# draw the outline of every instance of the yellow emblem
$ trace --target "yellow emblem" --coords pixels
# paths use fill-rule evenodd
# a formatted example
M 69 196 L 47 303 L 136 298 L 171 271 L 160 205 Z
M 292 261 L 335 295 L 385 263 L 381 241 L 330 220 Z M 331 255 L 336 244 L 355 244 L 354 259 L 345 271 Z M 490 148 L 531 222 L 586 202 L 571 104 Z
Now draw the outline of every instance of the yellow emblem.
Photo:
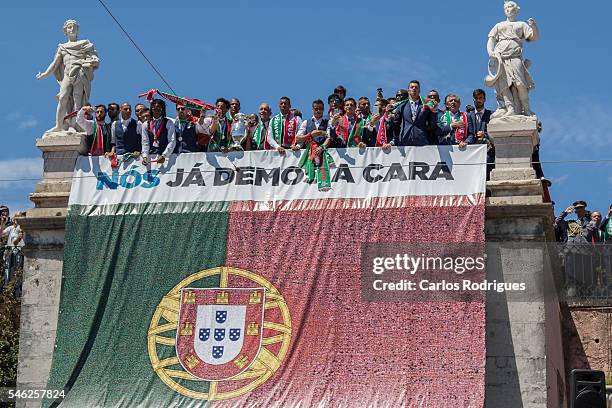
M 216 297 L 216 303 L 219 304 L 228 304 L 229 302 L 229 294 L 226 292 L 219 292 Z
M 238 397 L 250 392 L 270 379 L 283 363 L 288 351 L 292 333 L 291 320 L 287 304 L 278 290 L 264 278 L 254 273 L 237 268 L 217 267 L 195 273 L 182 280 L 164 296 L 156 308 L 150 324 L 147 337 L 148 351 L 153 370 L 166 385 L 177 392 L 193 399 L 211 400 L 226 400 Z M 262 329 L 267 329 L 272 332 L 261 339 L 261 348 L 254 361 L 250 362 L 246 356 L 240 355 L 232 363 L 241 368 L 251 364 L 246 371 L 228 379 L 220 381 L 204 381 L 194 376 L 183 368 L 176 354 L 175 348 L 176 340 L 175 332 L 179 329 L 179 335 L 193 335 L 193 324 L 178 327 L 181 289 L 187 287 L 193 287 L 195 282 L 202 280 L 208 281 L 218 276 L 220 288 L 231 288 L 234 278 L 243 283 L 246 278 L 255 284 L 251 287 L 264 287 L 266 291 L 264 311 L 278 309 L 281 317 L 278 321 L 267 320 L 264 312 L 263 328 L 254 322 L 247 323 L 246 334 L 250 336 L 259 336 Z M 196 356 L 190 355 L 181 362 L 190 369 L 201 363 Z M 254 291 L 249 298 L 249 303 L 263 302 L 263 298 Z M 217 297 L 216 303 L 221 304 L 229 298 Z M 219 383 L 223 383 L 222 392 L 217 392 Z M 280 343 L 280 347 L 269 347 Z
M 193 324 L 188 322 L 185 322 L 181 328 L 180 331 L 180 335 L 185 336 L 192 336 L 193 334 Z
M 247 327 L 247 332 L 246 334 L 250 336 L 255 336 L 259 335 L 259 324 L 254 322 L 251 322 Z

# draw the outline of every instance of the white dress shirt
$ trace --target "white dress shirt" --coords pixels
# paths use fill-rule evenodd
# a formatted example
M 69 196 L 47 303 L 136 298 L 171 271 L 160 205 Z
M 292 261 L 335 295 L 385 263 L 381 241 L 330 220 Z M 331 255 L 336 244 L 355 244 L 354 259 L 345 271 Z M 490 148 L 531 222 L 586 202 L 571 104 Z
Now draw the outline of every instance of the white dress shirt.
M 171 118 L 167 118 L 167 134 L 168 144 L 162 155 L 167 158 L 174 150 L 176 143 L 176 139 L 174 122 Z M 142 145 L 142 151 L 141 153 L 144 158 L 147 158 L 149 153 L 150 148 L 149 143 L 149 136 L 148 134 L 149 120 L 142 125 L 141 139 Z M 162 120 L 161 119 L 150 119 L 155 121 L 158 120 Z
M 273 132 L 271 128 L 272 124 L 272 119 L 275 117 L 272 117 L 269 123 L 268 132 L 266 136 L 267 141 L 271 148 L 272 149 L 278 149 L 278 147 L 281 147 L 276 141 L 273 136 Z M 301 117 L 297 116 L 295 116 L 296 120 L 296 127 L 298 130 L 301 128 L 302 122 Z M 285 117 L 286 119 L 286 114 Z
M 94 125 L 94 121 L 86 118 L 85 116 L 85 112 L 83 108 L 81 108 L 78 112 L 76 118 L 76 122 L 80 127 L 84 129 L 87 135 L 89 135 L 93 134 Z

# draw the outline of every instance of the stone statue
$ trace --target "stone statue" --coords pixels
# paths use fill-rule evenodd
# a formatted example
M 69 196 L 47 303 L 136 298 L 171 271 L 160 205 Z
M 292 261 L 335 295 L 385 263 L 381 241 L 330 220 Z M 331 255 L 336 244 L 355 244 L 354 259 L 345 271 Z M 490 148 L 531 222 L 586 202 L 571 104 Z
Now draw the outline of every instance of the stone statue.
M 515 1 L 504 1 L 504 10 L 507 20 L 496 24 L 488 35 L 487 50 L 490 58 L 489 65 L 489 74 L 485 79 L 486 86 L 495 87 L 498 104 L 498 108 L 491 118 L 516 115 L 535 116 L 530 108 L 528 92 L 536 86 L 528 71 L 531 61 L 523 59 L 523 41 L 531 42 L 539 39 L 539 31 L 534 20 L 530 18 L 527 22 L 515 21 L 520 9 Z M 495 72 L 491 72 L 492 65 Z
M 94 70 L 99 67 L 99 59 L 93 44 L 88 40 L 77 40 L 79 26 L 76 20 L 67 20 L 63 26 L 64 34 L 69 38 L 67 42 L 59 44 L 53 60 L 45 72 L 36 74 L 36 79 L 42 79 L 53 73 L 60 86 L 56 116 L 56 124 L 54 128 L 48 130 L 47 132 L 60 132 L 68 129 L 68 125 L 64 123 L 65 116 L 74 111 L 78 111 L 83 105 L 89 103 L 89 99 Z

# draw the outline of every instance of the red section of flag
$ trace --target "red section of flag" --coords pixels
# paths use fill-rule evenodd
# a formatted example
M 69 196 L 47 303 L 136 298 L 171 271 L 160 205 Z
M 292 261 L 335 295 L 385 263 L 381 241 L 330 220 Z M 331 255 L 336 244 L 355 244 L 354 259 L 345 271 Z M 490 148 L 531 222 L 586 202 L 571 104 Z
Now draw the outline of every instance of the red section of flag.
M 461 199 L 459 205 L 435 207 L 440 197 L 411 197 L 392 208 L 376 208 L 354 200 L 324 200 L 320 203 L 296 204 L 292 208 L 317 208 L 312 210 L 254 211 L 251 203 L 236 203 L 230 209 L 226 265 L 251 270 L 267 279 L 283 294 L 291 312 L 292 338 L 288 354 L 276 373 L 262 385 L 241 397 L 223 402 L 216 401 L 215 406 L 350 406 L 413 407 L 419 406 L 448 407 L 484 406 L 485 332 L 485 308 L 482 302 L 378 303 L 362 302 L 360 291 L 360 252 L 362 242 L 484 242 L 484 205 L 480 199 L 476 205 Z M 329 205 L 332 211 L 319 208 Z

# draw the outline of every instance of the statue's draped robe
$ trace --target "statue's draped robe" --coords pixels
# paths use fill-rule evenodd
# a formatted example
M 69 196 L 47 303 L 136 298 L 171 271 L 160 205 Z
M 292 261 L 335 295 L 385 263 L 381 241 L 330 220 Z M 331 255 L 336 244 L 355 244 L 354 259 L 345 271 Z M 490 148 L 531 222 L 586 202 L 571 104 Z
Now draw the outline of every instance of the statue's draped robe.
M 99 59 L 93 44 L 88 40 L 84 39 L 69 43 L 59 44 L 56 53 L 60 55 L 60 62 L 53 72 L 55 77 L 60 85 L 60 93 L 65 76 L 67 76 L 69 81 L 73 85 L 79 82 L 83 83 L 83 105 L 88 103 L 91 92 L 91 83 L 93 79 L 94 70 L 98 68 L 99 64 Z M 72 68 L 67 73 L 63 61 L 63 56 L 68 54 L 77 59 L 73 64 Z M 68 113 L 73 110 L 77 110 L 81 107 L 75 107 L 72 92 L 70 96 Z
M 505 21 L 496 24 L 489 33 L 488 37 L 493 38 L 496 42 L 494 53 L 499 53 L 503 62 L 503 67 L 495 87 L 504 89 L 513 86 L 523 86 L 531 90 L 535 85 L 522 58 L 524 41 L 532 39 L 534 35 L 533 29 L 526 22 L 513 22 Z

